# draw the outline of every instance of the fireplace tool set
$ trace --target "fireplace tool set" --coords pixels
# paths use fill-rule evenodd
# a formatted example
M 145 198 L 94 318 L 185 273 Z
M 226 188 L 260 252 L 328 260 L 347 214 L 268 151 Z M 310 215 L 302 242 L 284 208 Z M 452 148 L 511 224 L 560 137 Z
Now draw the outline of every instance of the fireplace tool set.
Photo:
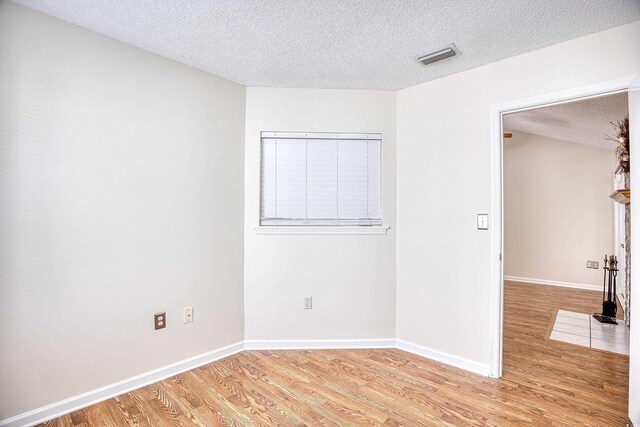
M 592 316 L 600 322 L 605 323 L 617 324 L 616 317 L 617 312 L 616 291 L 616 282 L 618 270 L 618 261 L 616 255 L 610 255 L 608 258 L 605 254 L 603 270 L 604 270 L 603 287 L 603 292 L 602 313 L 596 313 Z

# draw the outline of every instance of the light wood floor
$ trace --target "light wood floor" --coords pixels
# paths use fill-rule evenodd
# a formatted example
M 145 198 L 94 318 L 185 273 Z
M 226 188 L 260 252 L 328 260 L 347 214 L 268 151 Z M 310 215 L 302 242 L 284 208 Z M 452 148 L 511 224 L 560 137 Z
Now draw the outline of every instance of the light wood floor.
M 627 408 L 628 357 L 544 339 L 556 309 L 590 312 L 598 310 L 600 295 L 594 292 L 508 282 L 505 287 L 504 376 L 499 380 L 490 379 L 396 350 L 247 351 L 109 400 L 46 423 L 51 426 L 68 426 L 137 425 L 144 426 L 283 425 L 494 426 L 523 425 L 548 426 L 624 426 L 628 423 Z

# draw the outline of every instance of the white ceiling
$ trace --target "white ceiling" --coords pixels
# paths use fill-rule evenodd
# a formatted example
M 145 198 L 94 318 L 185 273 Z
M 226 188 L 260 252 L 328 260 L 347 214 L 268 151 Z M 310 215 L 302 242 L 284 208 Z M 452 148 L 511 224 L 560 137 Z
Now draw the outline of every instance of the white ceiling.
M 379 89 L 395 90 L 640 19 L 640 2 L 635 0 L 314 0 L 15 0 L 15 2 L 116 39 L 247 86 Z M 417 63 L 413 58 L 455 42 L 463 55 L 426 67 Z
M 614 130 L 610 122 L 616 122 L 628 114 L 628 103 L 627 92 L 595 98 L 586 100 L 546 107 L 505 115 L 503 119 L 504 128 L 513 130 L 526 132 L 547 137 L 586 145 L 598 148 L 614 150 L 616 146 L 615 142 L 605 141 L 605 134 L 614 135 Z

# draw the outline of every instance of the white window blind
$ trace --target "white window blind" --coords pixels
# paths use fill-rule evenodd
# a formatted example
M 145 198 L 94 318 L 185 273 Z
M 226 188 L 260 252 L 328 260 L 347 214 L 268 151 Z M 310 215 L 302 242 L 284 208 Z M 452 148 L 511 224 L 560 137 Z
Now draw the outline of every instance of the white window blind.
M 381 134 L 278 132 L 262 132 L 261 137 L 262 156 L 261 161 L 261 225 L 365 226 L 382 225 Z

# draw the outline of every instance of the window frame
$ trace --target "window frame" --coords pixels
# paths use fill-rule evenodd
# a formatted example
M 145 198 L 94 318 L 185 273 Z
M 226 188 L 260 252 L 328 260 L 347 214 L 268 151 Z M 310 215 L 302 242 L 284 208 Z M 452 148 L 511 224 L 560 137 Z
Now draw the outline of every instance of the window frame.
M 287 131 L 261 131 L 259 135 L 259 160 L 258 169 L 259 173 L 258 186 L 258 202 L 257 225 L 253 227 L 256 234 L 381 234 L 386 234 L 390 227 L 384 224 L 384 155 L 383 134 L 379 132 L 309 132 Z M 370 140 L 380 140 L 380 203 L 381 225 L 340 225 L 336 224 L 330 225 L 305 224 L 287 225 L 262 225 L 262 206 L 263 177 L 262 173 L 263 161 L 263 138 L 276 138 L 280 137 L 292 139 L 292 137 L 302 139 L 358 139 L 367 140 L 368 136 L 362 139 L 362 135 L 376 135 L 377 137 Z

